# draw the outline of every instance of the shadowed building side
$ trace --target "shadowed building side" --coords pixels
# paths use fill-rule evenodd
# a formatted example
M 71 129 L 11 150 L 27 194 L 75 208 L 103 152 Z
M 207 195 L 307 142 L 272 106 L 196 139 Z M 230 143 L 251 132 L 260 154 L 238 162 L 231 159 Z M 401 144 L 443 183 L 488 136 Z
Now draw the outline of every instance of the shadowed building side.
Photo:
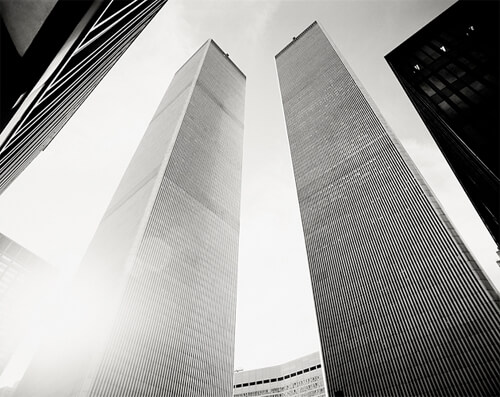
M 499 114 L 500 40 L 500 3 L 496 1 L 459 1 L 388 54 L 386 59 L 462 186 L 496 243 L 500 247 L 500 120 Z
M 321 343 L 327 387 L 330 396 L 393 395 L 495 395 L 500 393 L 500 343 L 498 295 L 462 242 L 414 165 L 334 46 L 317 23 L 313 23 L 276 56 L 276 62 L 301 214 Z
M 165 395 L 232 396 L 240 197 L 245 77 L 213 41 L 209 40 L 178 71 L 160 104 L 101 222 L 82 263 L 77 282 L 79 306 L 73 332 L 65 341 L 66 346 L 76 346 L 48 371 L 46 361 L 50 345 L 23 379 L 16 396 L 82 396 Z M 93 326 L 84 333 L 77 333 L 78 325 L 88 322 Z M 53 379 L 47 383 L 48 373 Z
M 2 130 L 0 134 L 0 195 L 12 182 L 50 143 L 115 63 L 168 0 L 69 0 L 19 1 L 1 0 L 0 4 L 1 26 L 1 48 L 2 66 L 0 70 L 1 84 L 0 117 Z

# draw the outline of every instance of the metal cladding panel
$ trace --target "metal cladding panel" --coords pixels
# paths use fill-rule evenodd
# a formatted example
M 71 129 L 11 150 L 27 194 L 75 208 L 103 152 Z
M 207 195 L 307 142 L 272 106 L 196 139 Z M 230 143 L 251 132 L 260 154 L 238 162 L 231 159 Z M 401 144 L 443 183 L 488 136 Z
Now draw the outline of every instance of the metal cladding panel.
M 54 63 L 47 70 L 47 76 L 43 77 L 26 97 L 0 135 L 0 195 L 12 182 L 50 143 L 73 114 L 166 2 L 168 0 L 109 0 L 95 3 L 99 9 L 88 20 L 84 18 L 80 23 L 85 23 L 77 37 L 71 37 L 54 59 Z
M 44 344 L 22 381 L 18 391 L 19 396 L 62 396 L 66 397 L 87 392 L 96 371 L 95 367 L 101 355 L 109 324 L 103 325 L 112 317 L 130 274 L 131 263 L 153 201 L 161 179 L 161 174 L 170 155 L 204 56 L 204 50 L 202 47 L 178 72 L 170 85 L 133 157 L 89 246 L 80 266 L 72 289 L 74 293 L 69 299 L 85 302 L 78 313 L 77 319 L 71 328 L 64 328 L 61 335 L 53 340 Z M 103 323 L 97 331 L 78 333 L 75 328 L 88 329 L 88 324 Z M 48 357 L 55 351 L 60 352 L 55 363 L 47 366 Z
M 75 396 L 186 395 L 229 396 L 232 392 L 240 191 L 245 77 L 210 40 L 178 71 L 157 110 L 99 226 L 81 265 L 74 288 L 77 304 L 69 327 L 56 341 L 57 346 L 47 342 L 35 359 L 16 392 L 16 396 Z M 48 366 L 47 357 L 55 351 L 59 352 Z
M 367 96 L 318 24 L 314 23 L 277 55 L 276 60 L 310 270 L 329 395 L 342 391 L 346 395 L 491 395 L 500 393 L 500 346 L 498 297 L 459 238 L 401 145 L 386 126 Z
M 245 78 L 210 40 L 203 48 L 204 58 L 170 156 L 148 215 L 117 317 L 90 394 L 96 396 L 163 395 L 208 396 L 231 396 L 233 368 L 241 172 Z M 152 128 L 163 128 L 160 122 Z M 166 107 L 162 114 L 171 111 Z

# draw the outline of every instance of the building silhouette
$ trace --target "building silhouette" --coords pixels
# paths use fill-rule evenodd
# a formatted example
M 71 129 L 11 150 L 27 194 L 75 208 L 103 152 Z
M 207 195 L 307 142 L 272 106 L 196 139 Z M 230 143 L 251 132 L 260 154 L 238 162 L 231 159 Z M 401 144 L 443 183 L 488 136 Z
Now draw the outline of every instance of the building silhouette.
M 168 0 L 78 0 L 45 0 L 41 1 L 0 1 L 1 35 L 0 55 L 3 62 L 0 71 L 1 96 L 0 101 L 0 195 L 9 185 L 51 141 L 134 40 Z
M 41 308 L 41 304 L 47 297 L 51 288 L 55 283 L 56 272 L 52 266 L 34 254 L 0 232 L 0 376 L 5 369 L 22 339 L 31 327 L 36 316 Z
M 386 59 L 471 201 L 496 243 L 500 248 L 500 119 L 498 114 L 500 89 L 499 85 L 500 29 L 499 25 L 500 3 L 496 1 L 458 1 L 444 12 L 388 54 Z
M 246 77 L 214 42 L 210 39 L 181 67 L 174 77 L 122 179 L 89 247 L 77 276 L 75 307 L 55 341 L 47 344 L 37 356 L 19 385 L 16 396 L 153 396 L 232 396 L 233 385 L 234 342 L 244 101 Z M 60 353 L 54 364 L 49 358 L 54 348 Z
M 320 356 L 319 351 L 306 356 L 275 366 L 243 371 L 235 372 L 234 377 L 234 397 L 260 396 L 265 397 L 294 396 L 313 397 L 325 397 L 325 385 Z
M 300 208 L 319 330 L 327 387 L 330 396 L 393 395 L 495 395 L 500 394 L 500 316 L 498 296 L 450 223 L 406 152 L 386 124 L 359 82 L 316 21 L 276 55 L 276 62 Z

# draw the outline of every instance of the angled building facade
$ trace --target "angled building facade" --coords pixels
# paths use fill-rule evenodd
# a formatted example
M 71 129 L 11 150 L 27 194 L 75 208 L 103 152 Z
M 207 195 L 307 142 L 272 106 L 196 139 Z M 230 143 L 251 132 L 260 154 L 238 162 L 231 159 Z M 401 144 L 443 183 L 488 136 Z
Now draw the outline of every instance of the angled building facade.
M 45 0 L 40 2 L 32 1 L 0 1 L 1 31 L 1 50 L 2 66 L 0 73 L 2 90 L 0 104 L 1 125 L 0 142 L 0 195 L 12 182 L 50 142 L 135 39 L 168 0 Z
M 500 247 L 500 120 L 499 114 L 500 40 L 500 3 L 496 1 L 469 1 L 463 0 L 456 3 L 388 54 L 386 59 L 468 196 L 496 243 Z
M 16 396 L 168 396 L 232 396 L 240 196 L 245 76 L 213 41 L 209 40 L 177 72 L 158 108 L 97 230 L 81 266 L 76 285 L 78 314 L 71 325 L 70 337 L 62 337 L 53 343 L 71 346 L 51 368 L 46 362 L 53 347 L 49 344 L 33 363 L 19 386 Z M 78 334 L 81 324 L 94 324 L 85 332 Z
M 249 397 L 253 396 L 268 397 L 294 396 L 299 397 L 326 397 L 324 378 L 321 363 L 321 358 L 319 352 L 313 353 L 279 365 L 251 370 L 235 372 L 234 377 L 234 397 Z
M 276 56 L 277 67 L 301 214 L 321 343 L 329 396 L 394 395 L 495 395 L 500 394 L 500 316 L 498 295 L 462 242 L 404 149 L 385 123 L 368 96 L 328 37 L 317 23 L 313 23 Z

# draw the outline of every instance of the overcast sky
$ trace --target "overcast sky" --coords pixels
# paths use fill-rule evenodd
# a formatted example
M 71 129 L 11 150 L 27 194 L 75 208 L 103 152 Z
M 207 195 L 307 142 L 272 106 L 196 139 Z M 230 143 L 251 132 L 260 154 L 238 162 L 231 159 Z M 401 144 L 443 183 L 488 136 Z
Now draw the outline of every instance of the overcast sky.
M 56 266 L 66 275 L 70 275 L 80 261 L 121 177 L 174 73 L 209 37 L 214 39 L 247 76 L 241 219 L 235 367 L 247 369 L 277 364 L 320 349 L 300 218 L 274 60 L 274 55 L 315 20 L 319 21 L 345 57 L 422 173 L 466 243 L 498 287 L 500 278 L 494 244 L 385 61 L 383 56 L 451 5 L 454 1 L 419 0 L 379 1 L 220 1 L 170 0 L 120 60 L 51 144 L 10 187 L 0 198 L 0 231 Z

